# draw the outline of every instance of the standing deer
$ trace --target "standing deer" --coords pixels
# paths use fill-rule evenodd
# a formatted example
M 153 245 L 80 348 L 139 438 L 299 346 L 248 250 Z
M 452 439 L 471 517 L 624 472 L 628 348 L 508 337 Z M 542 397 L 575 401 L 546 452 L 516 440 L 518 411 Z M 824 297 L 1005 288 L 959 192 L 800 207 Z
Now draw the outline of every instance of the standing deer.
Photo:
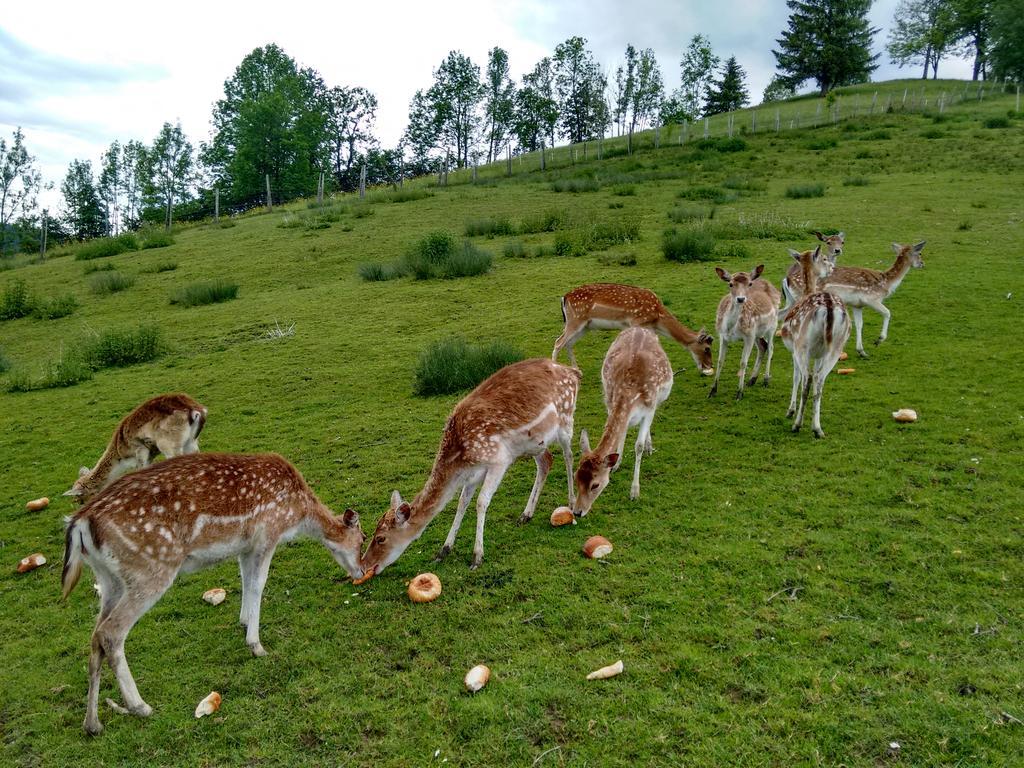
M 631 328 L 622 332 L 607 351 L 602 368 L 602 380 L 605 403 L 608 415 L 599 445 L 592 451 L 586 430 L 581 431 L 580 444 L 583 455 L 575 475 L 577 494 L 573 512 L 576 517 L 585 516 L 608 483 L 611 471 L 620 465 L 627 431 L 631 426 L 639 425 L 635 446 L 635 462 L 630 498 L 635 500 L 640 494 L 639 479 L 642 455 L 653 452 L 650 430 L 657 407 L 668 398 L 674 382 L 670 362 L 655 333 L 648 328 Z
M 779 315 L 784 317 L 792 307 L 805 293 L 805 287 L 801 265 L 798 263 L 791 266 L 782 281 L 782 290 L 787 302 Z M 820 232 L 814 231 L 815 237 L 825 245 L 825 255 L 834 268 L 838 257 L 842 254 L 845 240 L 844 231 L 827 237 Z
M 747 365 L 752 348 L 757 344 L 757 353 L 753 373 L 749 382 L 752 386 L 758 378 L 763 356 L 765 358 L 764 387 L 770 384 L 775 329 L 777 324 L 777 310 L 780 294 L 771 282 L 760 278 L 765 265 L 759 265 L 750 273 L 741 272 L 732 274 L 716 266 L 717 275 L 729 285 L 729 293 L 721 299 L 717 309 L 716 330 L 719 341 L 718 359 L 714 382 L 709 393 L 709 397 L 716 395 L 719 378 L 725 361 L 728 341 L 743 341 L 743 348 L 739 372 L 739 381 L 736 400 L 743 398 Z
M 783 340 L 793 357 L 793 385 L 787 417 L 795 415 L 792 431 L 797 432 L 801 428 L 809 390 L 813 384 L 814 411 L 811 426 L 816 437 L 825 437 L 820 425 L 820 403 L 825 380 L 835 365 L 849 336 L 850 322 L 841 299 L 826 291 L 819 291 L 820 281 L 828 276 L 832 269 L 831 261 L 822 254 L 820 246 L 813 250 L 801 253 L 791 250 L 790 254 L 801 263 L 806 293 L 785 316 L 781 331 Z
M 99 734 L 98 699 L 102 659 L 106 658 L 116 676 L 129 713 L 147 717 L 153 709 L 141 698 L 124 656 L 124 640 L 135 623 L 164 594 L 180 572 L 191 572 L 237 555 L 242 583 L 240 622 L 246 627 L 246 641 L 255 656 L 266 655 L 259 636 L 261 598 L 274 552 L 280 542 L 304 534 L 322 542 L 345 571 L 354 578 L 360 577 L 359 555 L 364 538 L 355 512 L 348 510 L 337 518 L 321 503 L 292 464 L 276 454 L 243 455 L 210 453 L 176 457 L 119 479 L 86 504 L 68 521 L 62 579 L 64 599 L 79 581 L 83 562 L 91 567 L 100 588 L 100 610 L 91 645 L 87 710 L 84 727 L 89 734 Z
M 851 311 L 856 332 L 856 348 L 861 357 L 867 357 L 862 341 L 862 308 L 867 306 L 880 313 L 883 319 L 880 337 L 875 341 L 876 346 L 886 339 L 891 313 L 882 302 L 893 294 L 911 268 L 922 268 L 924 264 L 921 253 L 926 241 L 922 241 L 912 246 L 893 242 L 892 246 L 897 255 L 893 266 L 885 271 L 856 267 L 836 267 L 825 281 L 824 288 L 839 297 Z
M 479 385 L 457 405 L 447 420 L 430 476 L 411 504 L 403 501 L 397 489 L 392 495 L 390 506 L 380 520 L 361 563 L 367 577 L 381 572 L 398 558 L 461 488 L 455 519 L 437 559 L 444 559 L 450 552 L 470 501 L 478 488 L 476 535 L 471 569 L 477 569 L 483 560 L 483 536 L 486 511 L 507 470 L 519 456 L 533 456 L 537 467 L 534 485 L 519 523 L 530 521 L 554 458 L 546 447 L 556 441 L 562 448 L 568 479 L 569 505 L 573 503 L 572 466 L 573 422 L 581 372 L 545 359 L 530 359 L 504 367 Z
M 205 424 L 208 409 L 183 392 L 160 395 L 145 401 L 123 418 L 116 428 L 105 451 L 92 469 L 82 467 L 74 484 L 64 495 L 74 497 L 82 504 L 122 475 L 149 465 L 161 453 L 168 458 L 199 451 L 197 439 Z
M 563 296 L 561 305 L 565 327 L 556 341 L 551 360 L 556 360 L 560 351 L 566 348 L 571 364 L 575 367 L 574 345 L 588 329 L 624 329 L 636 326 L 647 327 L 678 342 L 690 353 L 703 375 L 711 375 L 712 358 L 711 349 L 713 338 L 702 329 L 697 332 L 692 331 L 667 310 L 655 293 L 647 289 L 617 284 L 594 283 L 578 287 Z

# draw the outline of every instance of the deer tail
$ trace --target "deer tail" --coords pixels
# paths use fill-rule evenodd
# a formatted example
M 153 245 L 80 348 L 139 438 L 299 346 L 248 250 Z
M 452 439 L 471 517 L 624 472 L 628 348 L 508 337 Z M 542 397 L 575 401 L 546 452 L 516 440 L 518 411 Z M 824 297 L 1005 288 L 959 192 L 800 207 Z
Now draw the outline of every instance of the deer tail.
M 65 549 L 64 560 L 61 580 L 62 584 L 62 599 L 66 600 L 78 582 L 81 574 L 82 566 L 83 544 L 81 526 L 88 526 L 88 521 L 77 517 L 66 519 Z

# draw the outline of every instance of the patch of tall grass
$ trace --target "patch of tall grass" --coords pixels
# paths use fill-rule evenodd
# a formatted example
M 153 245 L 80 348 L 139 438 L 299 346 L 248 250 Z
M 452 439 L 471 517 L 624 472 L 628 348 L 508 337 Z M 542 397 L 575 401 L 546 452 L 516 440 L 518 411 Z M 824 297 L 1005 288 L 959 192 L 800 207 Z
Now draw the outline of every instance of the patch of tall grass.
M 223 302 L 236 299 L 240 285 L 231 281 L 223 279 L 195 282 L 182 287 L 171 294 L 170 303 L 180 305 L 184 307 L 191 307 Z
M 413 390 L 416 395 L 423 396 L 447 394 L 471 389 L 501 368 L 524 358 L 522 352 L 506 341 L 496 341 L 485 344 L 472 344 L 459 336 L 433 343 L 422 352 L 416 366 Z

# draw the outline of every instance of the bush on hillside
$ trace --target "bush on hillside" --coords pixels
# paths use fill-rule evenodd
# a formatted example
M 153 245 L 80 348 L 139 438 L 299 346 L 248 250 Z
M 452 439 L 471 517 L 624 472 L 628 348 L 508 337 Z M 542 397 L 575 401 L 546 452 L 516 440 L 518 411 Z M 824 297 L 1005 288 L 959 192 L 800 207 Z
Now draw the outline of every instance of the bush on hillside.
M 116 237 L 101 238 L 90 241 L 79 247 L 75 253 L 75 260 L 89 260 L 117 255 L 125 252 L 137 250 L 139 246 L 135 235 L 131 233 L 125 233 Z
M 235 299 L 239 289 L 239 285 L 231 281 L 220 279 L 205 281 L 193 283 L 180 288 L 171 295 L 170 301 L 172 305 L 176 304 L 186 307 L 191 307 L 223 302 Z
M 687 229 L 670 229 L 663 234 L 662 249 L 664 256 L 667 260 L 684 263 L 707 261 L 712 259 L 715 246 L 715 239 L 709 232 Z
M 95 274 L 90 281 L 90 289 L 94 294 L 101 295 L 107 295 L 123 291 L 134 285 L 135 279 L 132 275 L 126 275 L 116 271 L 102 271 Z
M 802 199 L 822 197 L 825 195 L 825 185 L 822 183 L 808 183 L 788 186 L 785 192 L 785 197 L 793 199 Z
M 153 360 L 162 355 L 164 350 L 161 331 L 158 326 L 142 325 L 133 330 L 106 330 L 83 344 L 81 355 L 85 362 L 95 370 L 112 367 L 123 367 Z
M 466 390 L 474 387 L 495 372 L 505 366 L 523 359 L 523 354 L 508 342 L 497 341 L 486 344 L 471 344 L 462 338 L 456 337 L 436 342 L 421 353 L 415 372 L 414 393 L 421 396 L 448 394 Z
M 10 283 L 5 287 L 3 297 L 0 303 L 0 320 L 10 320 L 25 317 L 31 314 L 35 301 L 28 289 L 26 282 L 22 280 L 17 280 Z

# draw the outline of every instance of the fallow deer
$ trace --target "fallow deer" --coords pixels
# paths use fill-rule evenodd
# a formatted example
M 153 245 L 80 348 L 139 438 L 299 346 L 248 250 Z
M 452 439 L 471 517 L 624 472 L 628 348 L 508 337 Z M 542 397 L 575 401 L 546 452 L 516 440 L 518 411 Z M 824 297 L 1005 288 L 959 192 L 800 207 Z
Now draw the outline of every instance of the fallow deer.
M 240 622 L 246 626 L 246 641 L 255 656 L 266 655 L 259 636 L 261 598 L 276 545 L 301 533 L 321 541 L 349 576 L 360 578 L 359 556 L 364 538 L 356 514 L 350 509 L 337 518 L 322 504 L 292 464 L 276 454 L 243 455 L 209 453 L 176 457 L 118 479 L 85 505 L 67 523 L 62 583 L 65 599 L 78 582 L 84 562 L 92 569 L 100 590 L 100 611 L 91 642 L 87 712 L 83 727 L 89 734 L 99 734 L 98 700 L 101 666 L 104 656 L 115 674 L 129 713 L 147 717 L 153 710 L 140 696 L 124 655 L 124 641 L 132 627 L 172 584 L 179 572 L 194 571 L 232 557 L 238 557 L 242 583 Z
M 893 242 L 892 246 L 897 255 L 894 264 L 886 271 L 855 267 L 838 267 L 833 270 L 823 285 L 825 289 L 842 299 L 851 312 L 856 333 L 856 348 L 861 357 L 867 357 L 862 341 L 863 307 L 870 307 L 882 315 L 883 323 L 879 338 L 875 342 L 876 346 L 886 339 L 891 314 L 883 301 L 893 294 L 911 268 L 920 268 L 924 266 L 921 252 L 926 243 L 922 241 L 912 246 Z
M 575 477 L 577 496 L 572 512 L 578 517 L 585 516 L 609 482 L 611 472 L 620 465 L 627 432 L 630 427 L 639 425 L 635 446 L 635 462 L 630 498 L 635 500 L 640 494 L 639 479 L 642 455 L 652 453 L 651 426 L 657 407 L 669 397 L 673 383 L 673 374 L 670 362 L 655 333 L 648 328 L 631 328 L 622 332 L 607 351 L 602 368 L 602 380 L 607 417 L 600 443 L 592 451 L 586 430 L 581 431 L 580 444 L 582 455 Z
M 716 330 L 719 342 L 718 357 L 714 382 L 709 393 L 709 397 L 716 395 L 719 378 L 725 361 L 728 341 L 743 341 L 743 348 L 739 372 L 739 381 L 736 399 L 742 399 L 744 392 L 747 365 L 752 348 L 757 345 L 757 352 L 753 373 L 749 382 L 752 386 L 757 381 L 763 357 L 765 361 L 763 385 L 768 387 L 771 376 L 771 365 L 774 348 L 774 335 L 777 324 L 777 310 L 780 294 L 771 282 L 761 278 L 765 265 L 759 265 L 750 273 L 740 272 L 732 274 L 716 266 L 717 275 L 730 286 L 730 292 L 720 300 L 717 311 Z
M 82 467 L 74 484 L 64 495 L 74 497 L 83 504 L 105 487 L 122 475 L 149 465 L 161 453 L 167 458 L 198 452 L 198 437 L 205 424 L 208 409 L 183 392 L 160 395 L 145 401 L 123 418 L 116 428 L 105 451 L 92 469 Z
M 456 406 L 447 421 L 429 478 L 411 503 L 404 502 L 396 489 L 392 495 L 390 506 L 379 521 L 361 564 L 367 576 L 378 574 L 399 557 L 461 488 L 455 519 L 437 559 L 444 559 L 450 552 L 470 501 L 478 488 L 476 536 L 471 568 L 476 569 L 483 560 L 483 533 L 487 508 L 507 469 L 521 456 L 531 455 L 536 461 L 536 478 L 520 522 L 531 520 L 553 458 L 547 447 L 555 441 L 561 445 L 568 478 L 569 505 L 573 503 L 572 468 L 573 421 L 581 374 L 578 370 L 543 359 L 530 359 L 504 367 L 479 385 Z
M 816 437 L 825 437 L 820 425 L 820 405 L 825 380 L 837 362 L 850 333 L 850 322 L 843 303 L 839 297 L 819 289 L 820 281 L 827 277 L 832 269 L 832 262 L 822 254 L 819 246 L 812 251 L 800 252 L 790 251 L 791 255 L 801 263 L 806 293 L 785 316 L 781 331 L 783 341 L 793 356 L 793 385 L 787 417 L 795 415 L 792 431 L 797 432 L 801 428 L 809 392 L 813 385 L 814 411 L 811 426 Z
M 798 263 L 791 266 L 782 281 L 782 292 L 786 299 L 786 303 L 779 315 L 783 318 L 792 307 L 805 293 L 805 287 L 801 265 Z M 825 245 L 825 255 L 834 267 L 838 257 L 842 254 L 845 240 L 844 231 L 827 237 L 820 232 L 814 231 L 815 237 Z
M 702 329 L 696 332 L 687 327 L 668 311 L 655 293 L 647 289 L 617 284 L 594 283 L 578 287 L 563 296 L 561 305 L 565 327 L 556 341 L 551 360 L 556 360 L 561 349 L 567 350 L 571 365 L 576 366 L 573 347 L 588 329 L 624 329 L 635 326 L 646 327 L 675 340 L 690 353 L 699 369 L 705 375 L 711 375 L 712 358 L 711 349 L 713 338 Z

